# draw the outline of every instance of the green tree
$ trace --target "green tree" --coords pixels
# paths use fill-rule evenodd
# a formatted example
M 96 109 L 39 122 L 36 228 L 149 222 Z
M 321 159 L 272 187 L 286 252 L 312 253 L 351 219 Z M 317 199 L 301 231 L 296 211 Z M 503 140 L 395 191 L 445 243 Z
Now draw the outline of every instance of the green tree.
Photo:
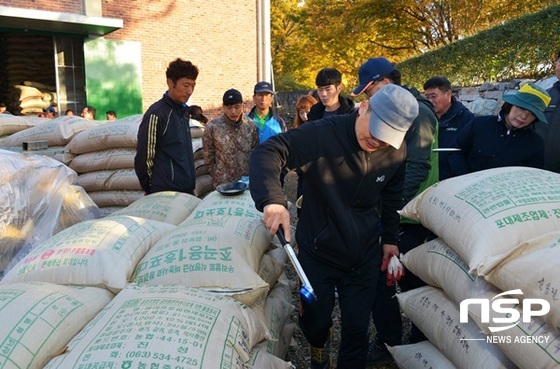
M 273 65 L 280 89 L 290 89 L 294 86 L 313 88 L 315 75 L 322 67 L 336 67 L 342 72 L 347 93 L 356 85 L 357 71 L 362 62 L 371 57 L 382 56 L 397 64 L 408 59 L 459 41 L 482 31 L 523 15 L 536 12 L 559 2 L 554 0 L 527 0 L 523 2 L 516 0 L 447 0 L 443 1 L 413 0 L 272 0 L 272 25 Z

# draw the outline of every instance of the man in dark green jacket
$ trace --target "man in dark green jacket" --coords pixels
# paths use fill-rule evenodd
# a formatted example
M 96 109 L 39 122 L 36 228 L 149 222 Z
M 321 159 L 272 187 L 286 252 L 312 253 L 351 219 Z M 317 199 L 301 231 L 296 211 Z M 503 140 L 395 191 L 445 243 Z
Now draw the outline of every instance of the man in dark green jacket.
M 439 175 L 437 153 L 432 150 L 437 147 L 438 121 L 431 102 L 414 89 L 408 89 L 415 97 L 419 105 L 419 114 L 412 124 L 405 137 L 407 150 L 404 189 L 402 200 L 402 206 L 431 185 L 438 181 Z M 402 323 L 399 305 L 395 297 L 396 291 L 395 285 L 387 282 L 385 271 L 381 271 L 376 298 L 372 312 L 373 321 L 377 331 L 376 342 L 372 344 L 368 353 L 368 363 L 378 363 L 386 360 L 391 357 L 384 344 L 391 346 L 402 344 Z M 401 73 L 386 58 L 371 58 L 362 65 L 359 70 L 359 80 L 360 84 L 353 92 L 354 97 L 363 93 L 368 97 L 375 96 L 384 86 L 394 84 L 401 85 Z M 387 258 L 408 251 L 434 236 L 420 224 L 412 224 L 403 219 L 400 226 L 400 238 L 398 250 L 393 254 L 383 256 Z M 402 282 L 416 277 L 407 272 Z M 418 341 L 424 338 L 414 326 L 413 333 L 419 336 Z

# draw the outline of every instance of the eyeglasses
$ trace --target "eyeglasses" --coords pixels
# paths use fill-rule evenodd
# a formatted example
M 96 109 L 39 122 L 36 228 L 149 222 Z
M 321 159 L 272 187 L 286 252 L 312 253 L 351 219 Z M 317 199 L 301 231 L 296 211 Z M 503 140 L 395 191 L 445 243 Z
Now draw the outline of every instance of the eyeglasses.
M 369 99 L 373 94 L 372 89 L 376 86 L 382 81 L 385 79 L 383 78 L 377 80 L 370 82 L 370 83 L 366 88 L 364 91 L 364 92 Z

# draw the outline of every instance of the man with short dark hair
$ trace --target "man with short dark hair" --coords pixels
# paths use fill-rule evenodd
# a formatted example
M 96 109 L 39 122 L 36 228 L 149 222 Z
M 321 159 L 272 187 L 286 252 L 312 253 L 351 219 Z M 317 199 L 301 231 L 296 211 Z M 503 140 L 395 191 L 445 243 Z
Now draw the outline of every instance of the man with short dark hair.
M 324 68 L 319 71 L 316 77 L 317 92 L 319 100 L 316 104 L 312 106 L 308 115 L 308 119 L 309 121 L 321 119 L 328 116 L 352 113 L 355 109 L 354 102 L 349 98 L 341 95 L 342 87 L 342 75 L 336 68 Z
M 437 117 L 439 121 L 438 146 L 441 148 L 449 148 L 453 147 L 454 142 L 460 129 L 473 119 L 474 115 L 459 101 L 453 95 L 450 82 L 445 76 L 437 76 L 429 79 L 424 83 L 424 95 L 431 101 L 434 106 Z M 439 179 L 443 180 L 452 177 L 450 165 L 448 160 L 449 152 L 439 152 Z
M 145 114 L 139 127 L 138 135 L 137 152 L 135 158 L 135 170 L 143 190 L 148 194 L 163 191 L 176 191 L 194 194 L 196 176 L 189 122 L 189 115 L 187 103 L 194 90 L 199 71 L 197 67 L 190 62 L 179 58 L 169 63 L 166 73 L 166 80 L 168 88 L 161 99 L 149 107 Z
M 337 362 L 337 368 L 365 369 L 368 340 L 367 327 L 376 290 L 381 254 L 387 255 L 397 251 L 399 216 L 397 212 L 401 207 L 406 153 L 406 147 L 402 144 L 405 134 L 418 113 L 418 103 L 408 91 L 396 85 L 387 85 L 370 99 L 362 101 L 358 110 L 350 114 L 338 115 L 306 123 L 300 127 L 272 137 L 254 149 L 250 161 L 250 190 L 257 209 L 262 211 L 265 224 L 273 235 L 281 225 L 289 242 L 291 235 L 290 214 L 287 208 L 287 199 L 279 179 L 281 170 L 285 167 L 292 169 L 307 164 L 308 168 L 304 178 L 304 201 L 295 236 L 299 249 L 297 257 L 315 291 L 317 303 L 300 300 L 299 324 L 311 347 L 311 369 L 331 369 L 330 334 L 333 325 L 332 314 L 335 303 L 335 287 L 338 291 L 341 316 L 342 332 Z

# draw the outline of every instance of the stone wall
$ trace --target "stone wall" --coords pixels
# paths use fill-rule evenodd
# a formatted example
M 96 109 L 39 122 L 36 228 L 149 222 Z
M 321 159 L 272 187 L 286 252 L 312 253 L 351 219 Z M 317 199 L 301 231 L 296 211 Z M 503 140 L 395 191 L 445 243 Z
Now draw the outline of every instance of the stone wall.
M 479 86 L 470 87 L 454 88 L 453 92 L 456 98 L 460 101 L 472 112 L 476 115 L 493 115 L 498 113 L 503 103 L 502 95 L 512 93 L 525 83 L 534 82 L 539 86 L 545 90 L 551 87 L 557 80 L 556 76 L 552 76 L 538 81 L 527 79 L 517 79 L 506 82 L 485 83 Z

